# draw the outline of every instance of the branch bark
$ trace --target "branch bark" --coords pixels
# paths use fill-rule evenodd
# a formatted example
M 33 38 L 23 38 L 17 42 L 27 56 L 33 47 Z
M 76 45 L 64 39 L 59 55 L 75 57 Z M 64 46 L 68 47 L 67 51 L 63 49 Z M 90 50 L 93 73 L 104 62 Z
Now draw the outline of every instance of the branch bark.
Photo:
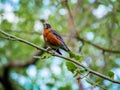
M 5 32 L 0 30 L 0 33 L 6 36 L 21 42 L 33 47 L 39 49 L 37 50 L 41 50 L 50 54 L 54 56 L 56 56 L 64 59 L 71 62 L 80 67 L 82 67 L 88 71 L 90 71 L 88 72 L 94 75 L 98 76 L 102 78 L 112 82 L 115 83 L 120 84 L 120 81 L 114 80 L 110 78 L 109 77 L 102 74 L 91 69 L 80 63 L 76 60 L 62 56 L 63 55 L 60 55 L 50 52 L 43 48 L 39 47 L 36 45 L 32 43 L 17 37 L 9 34 Z
M 76 37 L 77 39 L 85 42 L 97 48 L 106 52 L 117 53 L 119 54 L 120 52 L 119 50 L 113 50 L 105 48 L 91 42 L 90 41 L 80 37 L 80 36 L 77 35 Z
M 84 37 L 80 37 L 79 35 L 74 36 L 76 37 L 73 36 L 72 38 L 77 38 L 77 39 L 89 44 L 97 48 L 106 52 L 116 53 L 117 54 L 118 53 L 119 55 L 120 51 L 118 50 L 114 50 L 103 47 L 102 47 L 99 45 L 95 44 L 92 42 L 83 38 Z M 41 35 L 41 33 L 37 32 L 25 32 L 21 30 L 22 31 L 14 31 L 18 33 L 21 32 L 27 34 L 25 33 L 30 34 L 34 34 Z M 11 39 L 6 37 L 0 36 L 0 38 L 6 39 L 10 40 Z M 63 37 L 67 37 L 69 36 L 63 35 Z M 7 33 L 9 31 L 10 32 L 12 30 L 7 30 Z M 12 40 L 14 40 L 13 38 Z

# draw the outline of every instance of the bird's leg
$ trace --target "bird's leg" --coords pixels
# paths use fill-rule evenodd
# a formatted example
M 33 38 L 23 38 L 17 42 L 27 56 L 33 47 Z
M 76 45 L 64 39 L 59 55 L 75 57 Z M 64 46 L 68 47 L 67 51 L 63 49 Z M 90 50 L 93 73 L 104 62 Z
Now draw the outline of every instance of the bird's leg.
M 51 51 L 53 49 L 49 47 L 46 48 L 47 51 Z
M 47 46 L 46 51 L 52 51 L 53 54 L 55 54 L 55 52 L 51 50 L 55 50 L 56 51 L 58 49 L 54 49 L 50 47 L 48 47 Z
M 55 50 L 58 54 L 62 55 L 62 54 L 59 49 L 55 49 Z

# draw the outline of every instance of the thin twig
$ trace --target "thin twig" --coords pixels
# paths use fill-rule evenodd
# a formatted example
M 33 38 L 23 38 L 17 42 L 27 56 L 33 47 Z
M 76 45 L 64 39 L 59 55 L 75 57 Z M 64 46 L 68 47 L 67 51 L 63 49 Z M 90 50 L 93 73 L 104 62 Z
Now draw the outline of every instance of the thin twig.
M 12 39 L 9 37 L 0 36 L 0 40 L 1 39 L 13 40 L 14 42 L 14 39 Z
M 100 83 L 97 83 L 94 81 L 87 77 L 90 73 L 89 72 L 85 75 L 83 76 L 83 74 L 81 72 L 80 76 L 81 75 L 84 77 L 81 77 L 79 76 L 77 79 L 77 80 L 81 79 L 80 80 L 84 78 L 86 79 L 84 80 L 87 80 L 91 82 L 93 86 L 94 85 L 95 87 L 95 85 L 99 87 L 104 90 L 108 90 L 106 88 L 100 85 L 98 84 Z

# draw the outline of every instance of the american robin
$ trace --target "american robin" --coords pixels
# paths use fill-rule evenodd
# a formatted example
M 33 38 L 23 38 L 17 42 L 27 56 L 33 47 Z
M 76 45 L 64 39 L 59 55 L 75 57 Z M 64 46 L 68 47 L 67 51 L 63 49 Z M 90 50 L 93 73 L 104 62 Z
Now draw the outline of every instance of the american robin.
M 68 49 L 70 48 L 68 48 L 60 34 L 59 34 L 54 30 L 52 28 L 50 24 L 46 23 L 42 24 L 44 25 L 43 38 L 44 36 L 45 43 L 58 53 L 62 55 L 62 54 L 59 49 L 62 49 L 66 51 L 67 52 L 71 51 Z

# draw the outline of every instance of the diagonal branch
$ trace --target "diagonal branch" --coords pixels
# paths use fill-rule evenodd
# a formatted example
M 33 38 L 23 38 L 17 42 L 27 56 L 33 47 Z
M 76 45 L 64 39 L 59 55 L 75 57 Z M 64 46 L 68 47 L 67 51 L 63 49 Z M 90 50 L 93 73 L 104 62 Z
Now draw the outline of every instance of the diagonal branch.
M 17 37 L 9 34 L 5 32 L 0 30 L 0 33 L 4 34 L 6 36 L 14 39 L 21 42 L 33 47 L 39 49 L 37 50 L 41 50 L 50 54 L 54 56 L 56 56 L 64 59 L 71 62 L 80 67 L 81 67 L 85 68 L 88 72 L 89 70 L 89 73 L 93 74 L 102 78 L 110 81 L 114 83 L 120 84 L 120 81 L 114 80 L 110 78 L 109 77 L 104 75 L 89 68 L 80 63 L 76 60 L 70 58 L 64 57 L 64 56 L 53 53 L 50 52 L 43 48 L 39 47 L 36 45 L 32 43 Z
M 97 48 L 106 52 L 116 53 L 120 53 L 120 50 L 114 50 L 103 47 L 102 47 L 99 45 L 95 44 L 92 42 L 83 38 L 83 37 L 78 36 L 80 35 L 76 35 L 76 37 L 73 36 L 72 38 L 77 38 L 77 39 L 89 44 Z M 36 32 L 25 32 L 21 30 L 22 31 L 17 32 L 19 31 L 14 31 L 18 33 L 21 32 L 27 34 L 25 33 L 30 34 L 35 34 L 40 35 L 42 33 Z M 6 37 L 0 36 L 0 38 L 6 39 L 10 40 L 11 39 Z M 11 30 L 7 30 L 7 32 L 11 32 Z M 69 36 L 63 35 L 64 37 L 68 37 Z M 13 38 L 12 40 L 14 40 Z

